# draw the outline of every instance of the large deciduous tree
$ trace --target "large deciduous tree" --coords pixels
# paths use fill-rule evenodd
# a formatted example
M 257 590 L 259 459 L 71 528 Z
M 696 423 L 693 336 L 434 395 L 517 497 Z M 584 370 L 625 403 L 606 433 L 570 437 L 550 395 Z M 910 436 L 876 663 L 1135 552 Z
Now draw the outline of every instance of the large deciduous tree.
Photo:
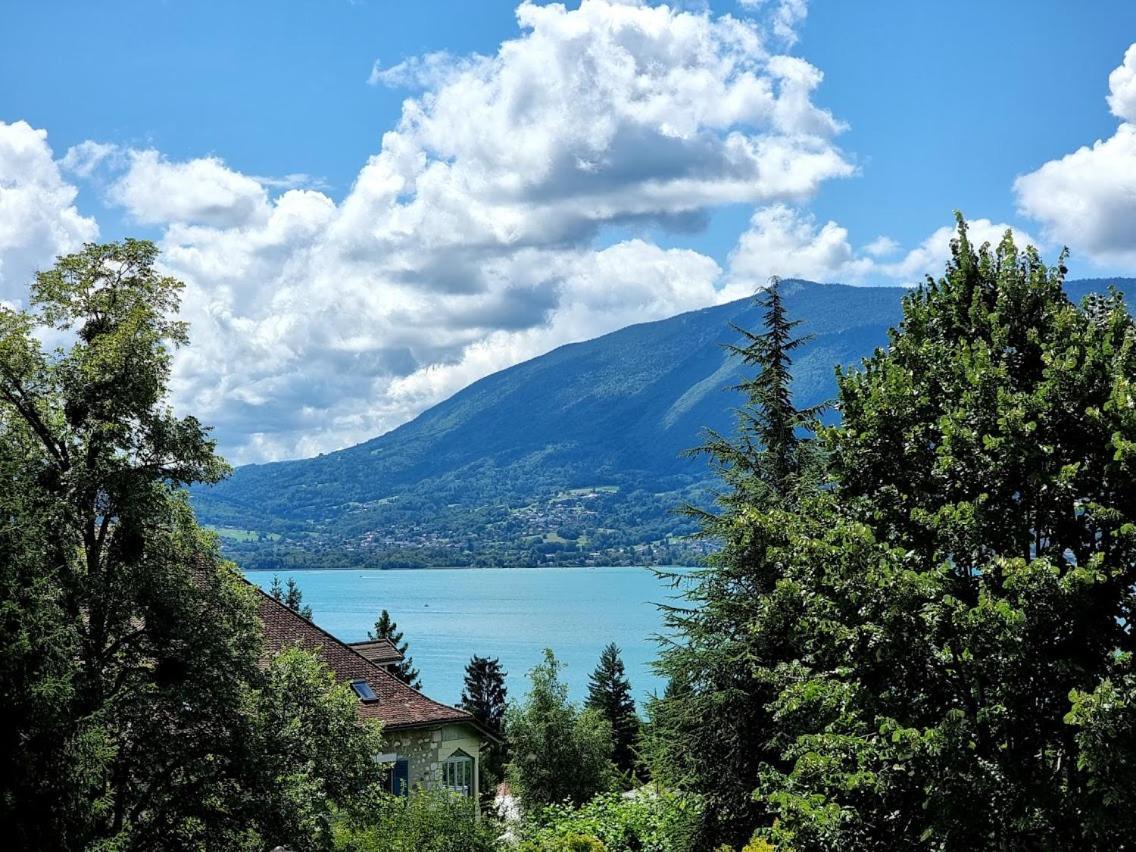
M 544 660 L 530 671 L 530 690 L 523 704 L 510 706 L 507 716 L 507 730 L 510 738 L 511 758 L 507 770 L 509 782 L 527 809 L 531 812 L 544 805 L 567 802 L 580 805 L 599 792 L 611 789 L 617 775 L 612 760 L 612 742 L 610 726 L 598 712 L 590 709 L 581 710 L 569 700 L 567 687 L 558 675 L 562 666 L 551 650 L 546 650 Z
M 765 725 L 755 731 L 756 828 L 775 844 L 799 850 L 1122 848 L 1136 829 L 1131 807 L 1136 739 L 1132 620 L 1136 596 L 1136 328 L 1120 294 L 1099 295 L 1073 305 L 1063 292 L 1064 260 L 1049 268 L 1032 248 L 1020 252 L 1008 234 L 997 247 L 973 247 L 961 219 L 946 274 L 910 294 L 889 346 L 839 376 L 840 423 L 821 432 L 828 482 L 792 503 L 746 506 L 725 530 L 724 569 L 750 585 L 722 626 L 738 637 L 739 664 L 767 689 Z
M 836 523 L 790 543 L 812 558 L 796 557 L 783 602 L 799 609 L 800 669 L 777 703 L 793 769 L 767 781 L 783 819 L 778 831 L 806 839 L 831 829 L 828 815 L 813 820 L 814 795 L 841 809 L 840 834 L 868 836 L 878 849 L 932 844 L 946 848 L 1117 848 L 1136 826 L 1131 810 L 1120 803 L 1132 793 L 1098 748 L 1103 737 L 1117 754 L 1133 755 L 1132 615 L 1136 599 L 1136 408 L 1136 328 L 1120 294 L 1097 295 L 1076 306 L 1063 293 L 1064 259 L 1048 268 L 1032 247 L 1020 252 L 1008 233 L 996 248 L 971 246 L 962 218 L 946 275 L 910 295 L 889 347 L 838 378 L 843 422 L 823 436 L 830 455 Z
M 271 804 L 282 790 L 259 731 L 264 716 L 257 708 L 272 699 L 275 682 L 260 672 L 260 633 L 252 591 L 218 555 L 214 539 L 197 527 L 182 486 L 214 482 L 228 471 L 198 420 L 174 415 L 165 401 L 173 348 L 187 342 L 186 325 L 175 318 L 181 283 L 155 270 L 156 248 L 146 241 L 87 246 L 36 277 L 26 311 L 0 307 L 0 590 L 0 816 L 7 842 L 18 848 L 59 849 L 261 848 L 268 829 L 287 842 L 313 848 L 320 838 L 270 827 Z M 320 748 L 314 759 L 321 786 L 343 768 L 333 752 Z M 322 725 L 333 717 L 316 705 L 307 710 Z

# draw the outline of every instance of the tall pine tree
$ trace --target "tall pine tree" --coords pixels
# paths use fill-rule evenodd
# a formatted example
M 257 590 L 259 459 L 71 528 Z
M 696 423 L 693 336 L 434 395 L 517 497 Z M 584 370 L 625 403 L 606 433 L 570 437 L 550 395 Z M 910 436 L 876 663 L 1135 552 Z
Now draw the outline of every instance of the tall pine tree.
M 800 321 L 789 319 L 779 279 L 774 277 L 754 301 L 763 309 L 764 332 L 754 332 L 732 324 L 741 340 L 724 348 L 745 367 L 756 371 L 733 388 L 745 395 L 745 403 L 737 410 L 736 433 L 732 438 L 708 429 L 706 442 L 690 453 L 707 456 L 728 489 L 720 495 L 721 515 L 693 510 L 704 523 L 704 535 L 719 537 L 736 512 L 747 506 L 781 503 L 791 499 L 798 489 L 815 482 L 820 466 L 813 435 L 822 405 L 800 410 L 792 403 L 792 353 L 810 340 L 810 336 L 794 336 Z
M 281 583 L 279 577 L 274 575 L 272 584 L 269 591 L 271 597 L 294 611 L 309 621 L 313 619 L 313 612 L 311 607 L 303 604 L 303 598 L 302 593 L 294 578 L 289 578 L 285 587 Z
M 765 542 L 743 520 L 755 512 L 792 506 L 814 489 L 824 470 L 814 437 L 819 408 L 799 409 L 793 403 L 791 389 L 792 353 L 809 339 L 795 334 L 799 322 L 788 317 L 779 279 L 774 278 L 755 301 L 763 310 L 764 331 L 754 332 L 734 326 L 741 339 L 726 349 L 754 374 L 735 387 L 746 396 L 737 414 L 736 434 L 730 437 L 711 431 L 704 445 L 691 452 L 708 456 L 725 487 L 718 497 L 719 512 L 687 508 L 701 523 L 701 536 L 722 546 L 703 569 L 691 575 L 671 575 L 675 584 L 685 584 L 685 605 L 664 607 L 665 622 L 676 639 L 665 646 L 655 668 L 670 680 L 667 692 L 650 704 L 650 752 L 653 774 L 667 784 L 698 790 L 706 798 L 702 842 L 743 845 L 764 815 L 764 806 L 752 797 L 762 762 L 777 763 L 777 751 L 763 748 L 755 735 L 770 723 L 766 705 L 774 697 L 769 686 L 742 662 L 772 649 L 752 648 L 744 630 L 755 597 L 772 591 L 780 575 L 779 567 L 765 558 Z
M 613 743 L 612 759 L 619 771 L 627 775 L 633 774 L 636 768 L 636 747 L 640 729 L 640 723 L 619 647 L 613 642 L 603 649 L 598 664 L 590 676 L 589 691 L 586 706 L 600 713 L 611 724 Z
M 503 778 L 507 749 L 505 741 L 505 715 L 507 704 L 506 674 L 497 658 L 475 656 L 467 664 L 461 702 L 462 708 L 469 712 L 483 727 L 497 738 L 496 742 L 489 743 L 482 755 L 481 775 L 483 792 L 492 791 Z
M 408 655 L 408 642 L 403 641 L 403 633 L 397 629 L 397 625 L 392 619 L 388 611 L 384 608 L 369 635 L 370 640 L 377 640 L 386 639 L 402 656 L 401 661 L 390 665 L 389 670 L 402 682 L 416 689 L 421 687 L 418 670 L 414 667 L 412 658 Z

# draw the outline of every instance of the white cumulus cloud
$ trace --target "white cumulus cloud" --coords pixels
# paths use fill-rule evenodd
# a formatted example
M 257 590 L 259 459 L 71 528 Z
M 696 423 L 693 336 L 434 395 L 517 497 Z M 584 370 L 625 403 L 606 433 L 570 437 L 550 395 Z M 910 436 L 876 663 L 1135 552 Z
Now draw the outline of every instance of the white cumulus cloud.
M 772 33 L 783 42 L 790 46 L 796 43 L 798 39 L 797 31 L 807 16 L 808 6 L 807 0 L 737 0 L 744 9 L 766 14 Z
M 137 221 L 144 224 L 193 223 L 223 227 L 236 227 L 265 219 L 269 210 L 267 190 L 259 181 L 227 168 L 219 158 L 209 157 L 182 162 L 169 162 L 156 150 L 130 151 L 128 169 L 110 188 L 111 199 L 124 206 Z
M 854 249 L 845 228 L 830 219 L 821 226 L 811 214 L 782 204 L 755 210 L 748 228 L 740 237 L 729 259 L 728 281 L 721 293 L 721 299 L 740 298 L 763 286 L 772 276 L 838 283 L 916 284 L 928 275 L 939 276 L 950 258 L 950 242 L 956 233 L 954 225 L 940 227 L 917 245 L 894 260 L 884 260 L 900 253 L 900 244 L 883 235 L 859 251 Z M 968 237 L 975 246 L 988 242 L 995 246 L 1010 229 L 1018 246 L 1041 245 L 1031 234 L 1006 224 L 981 218 L 968 221 Z
M 719 301 L 724 282 L 756 281 L 768 272 L 828 279 L 866 274 L 873 262 L 849 248 L 847 231 L 831 222 L 821 226 L 793 211 L 827 180 L 853 175 L 855 168 L 836 143 L 844 124 L 813 101 L 824 75 L 804 59 L 784 53 L 807 10 L 802 0 L 771 2 L 748 18 L 637 3 L 584 0 L 577 9 L 523 2 L 516 9 L 518 33 L 490 55 L 429 54 L 373 69 L 372 83 L 409 89 L 399 117 L 341 199 L 304 173 L 269 179 L 239 172 L 215 155 L 175 161 L 162 153 L 88 139 L 55 160 L 43 134 L 23 124 L 0 125 L 0 287 L 0 296 L 22 293 L 29 271 L 96 235 L 95 222 L 76 212 L 76 189 L 60 175 L 86 181 L 125 211 L 127 221 L 158 227 L 164 268 L 187 282 L 182 308 L 194 343 L 176 354 L 172 385 L 175 405 L 214 425 L 223 451 L 237 462 L 310 455 L 379 435 L 482 376 L 564 344 Z M 743 202 L 761 207 L 725 271 L 705 255 L 633 238 L 610 244 L 610 226 L 691 228 L 716 206 Z
M 1044 164 L 1036 170 L 1017 179 L 1014 188 L 1020 212 L 1040 222 L 1048 237 L 1099 263 L 1136 268 L 1136 47 L 1135 43 L 1126 52 L 1123 63 L 1110 74 L 1107 101 L 1113 114 L 1122 120 L 1114 135 Z
M 83 242 L 93 240 L 99 232 L 94 219 L 81 215 L 75 205 L 78 189 L 64 179 L 47 140 L 47 131 L 33 128 L 23 120 L 8 124 L 0 120 L 0 300 L 13 304 L 23 303 L 35 271 L 49 266 L 56 256 L 77 249 Z
M 1127 50 L 1122 64 L 1111 72 L 1109 78 L 1109 86 L 1110 92 L 1107 99 L 1111 112 L 1116 116 L 1126 122 L 1136 122 L 1136 44 L 1132 44 Z
M 432 54 L 373 71 L 373 83 L 412 88 L 400 116 L 341 201 L 313 189 L 288 190 L 237 172 L 213 157 L 174 163 L 155 151 L 130 151 L 126 168 L 111 185 L 111 195 L 139 221 L 163 224 L 164 264 L 188 283 L 183 307 L 195 341 L 177 359 L 173 385 L 178 405 L 214 424 L 223 448 L 236 462 L 307 455 L 366 439 L 398 425 L 473 380 L 565 343 L 716 302 L 723 272 L 706 256 L 636 240 L 594 245 L 608 224 L 643 222 L 687 226 L 715 205 L 737 202 L 770 204 L 807 199 L 824 181 L 855 172 L 835 141 L 844 125 L 811 99 L 823 75 L 805 60 L 777 52 L 786 39 L 766 20 L 598 0 L 585 0 L 578 9 L 524 2 L 516 9 L 520 33 L 490 56 Z
M 848 230 L 831 220 L 818 227 L 814 217 L 780 204 L 756 210 L 752 217 L 749 227 L 741 236 L 729 259 L 732 287 L 730 294 L 742 294 L 764 284 L 772 276 L 830 282 L 859 281 L 875 267 L 871 258 L 857 257 L 848 240 Z

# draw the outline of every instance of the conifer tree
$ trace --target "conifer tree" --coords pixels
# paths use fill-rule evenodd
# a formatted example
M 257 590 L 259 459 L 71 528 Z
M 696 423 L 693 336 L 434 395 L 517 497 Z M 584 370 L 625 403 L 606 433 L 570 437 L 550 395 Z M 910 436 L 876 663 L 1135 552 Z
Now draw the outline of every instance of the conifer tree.
M 631 775 L 636 767 L 636 746 L 640 728 L 640 723 L 619 647 L 613 642 L 603 649 L 598 664 L 590 676 L 589 691 L 586 706 L 596 711 L 609 722 L 612 730 L 613 745 L 612 760 L 621 773 Z
M 505 741 L 505 716 L 507 705 L 506 673 L 497 658 L 482 657 L 474 655 L 466 667 L 464 687 L 461 698 L 461 706 L 472 715 L 485 729 L 496 737 L 498 741 L 489 743 L 483 753 L 481 774 L 483 790 L 490 791 L 503 777 L 507 748 Z
M 724 347 L 743 367 L 756 370 L 732 389 L 743 393 L 746 402 L 737 410 L 736 433 L 732 438 L 708 429 L 707 442 L 690 452 L 708 456 L 728 490 L 720 496 L 722 515 L 694 511 L 707 527 L 705 534 L 718 535 L 718 517 L 725 521 L 746 505 L 762 505 L 790 499 L 798 488 L 809 485 L 818 473 L 819 459 L 812 437 L 822 405 L 804 409 L 795 408 L 792 398 L 792 353 L 810 340 L 810 336 L 793 336 L 801 321 L 788 318 L 779 278 L 773 277 L 764 291 L 755 296 L 755 303 L 764 309 L 762 333 L 731 325 L 742 341 Z
M 725 348 L 744 366 L 756 371 L 736 386 L 746 399 L 738 411 L 735 436 L 710 432 L 705 443 L 691 453 L 707 455 L 725 487 L 718 497 L 719 512 L 687 507 L 701 524 L 701 536 L 722 546 L 694 576 L 670 575 L 672 582 L 685 584 L 686 605 L 663 607 L 665 621 L 677 640 L 666 645 L 655 667 L 670 680 L 666 694 L 650 704 L 650 758 L 654 775 L 668 784 L 692 786 L 706 798 L 702 841 L 743 846 L 765 810 L 752 796 L 761 763 L 778 760 L 775 750 L 763 748 L 753 733 L 769 726 L 767 703 L 774 697 L 768 684 L 757 678 L 743 661 L 764 650 L 750 648 L 744 628 L 755 595 L 771 592 L 780 576 L 778 566 L 766 559 L 762 539 L 749 534 L 744 519 L 756 511 L 792 506 L 815 488 L 823 473 L 822 458 L 815 445 L 815 430 L 820 407 L 799 410 L 793 403 L 791 389 L 792 353 L 809 339 L 794 333 L 800 322 L 789 318 L 778 278 L 754 299 L 763 310 L 763 331 L 756 332 L 733 326 L 742 340 Z
M 502 669 L 498 658 L 490 658 L 474 655 L 467 664 L 461 701 L 462 707 L 473 715 L 485 729 L 498 736 L 503 736 L 507 693 L 505 682 L 506 672 Z
M 397 629 L 397 625 L 392 619 L 388 611 L 384 608 L 369 635 L 370 640 L 387 640 L 402 656 L 402 660 L 389 666 L 389 670 L 401 681 L 411 687 L 417 689 L 421 687 L 418 670 L 414 667 L 412 658 L 408 655 L 408 642 L 403 641 L 403 633 Z
M 274 575 L 273 582 L 269 592 L 270 596 L 294 611 L 310 622 L 313 618 L 313 612 L 310 606 L 303 604 L 302 592 L 293 577 L 289 578 L 285 587 L 280 582 L 279 577 Z

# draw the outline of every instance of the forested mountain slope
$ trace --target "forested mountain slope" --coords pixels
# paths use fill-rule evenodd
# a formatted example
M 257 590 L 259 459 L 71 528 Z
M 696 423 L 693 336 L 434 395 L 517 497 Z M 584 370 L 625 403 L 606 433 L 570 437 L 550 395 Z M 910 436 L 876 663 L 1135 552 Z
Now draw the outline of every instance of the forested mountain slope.
M 747 299 L 622 329 L 594 340 L 569 345 L 480 380 L 393 431 L 359 445 L 311 459 L 241 467 L 227 482 L 192 494 L 200 519 L 221 531 L 228 553 L 247 567 L 397 567 L 419 565 L 669 562 L 692 559 L 692 545 L 677 538 L 692 530 L 691 522 L 673 511 L 684 501 L 706 502 L 712 483 L 704 460 L 682 456 L 682 451 L 699 443 L 702 429 L 731 430 L 738 369 L 721 347 L 736 337 L 729 326 L 760 327 L 760 311 Z M 795 281 L 784 283 L 787 306 L 813 339 L 796 353 L 793 388 L 799 405 L 808 406 L 835 396 L 835 364 L 853 364 L 887 341 L 887 329 L 899 320 L 902 288 L 829 285 Z M 1068 284 L 1071 297 L 1106 288 L 1110 281 L 1081 281 Z

